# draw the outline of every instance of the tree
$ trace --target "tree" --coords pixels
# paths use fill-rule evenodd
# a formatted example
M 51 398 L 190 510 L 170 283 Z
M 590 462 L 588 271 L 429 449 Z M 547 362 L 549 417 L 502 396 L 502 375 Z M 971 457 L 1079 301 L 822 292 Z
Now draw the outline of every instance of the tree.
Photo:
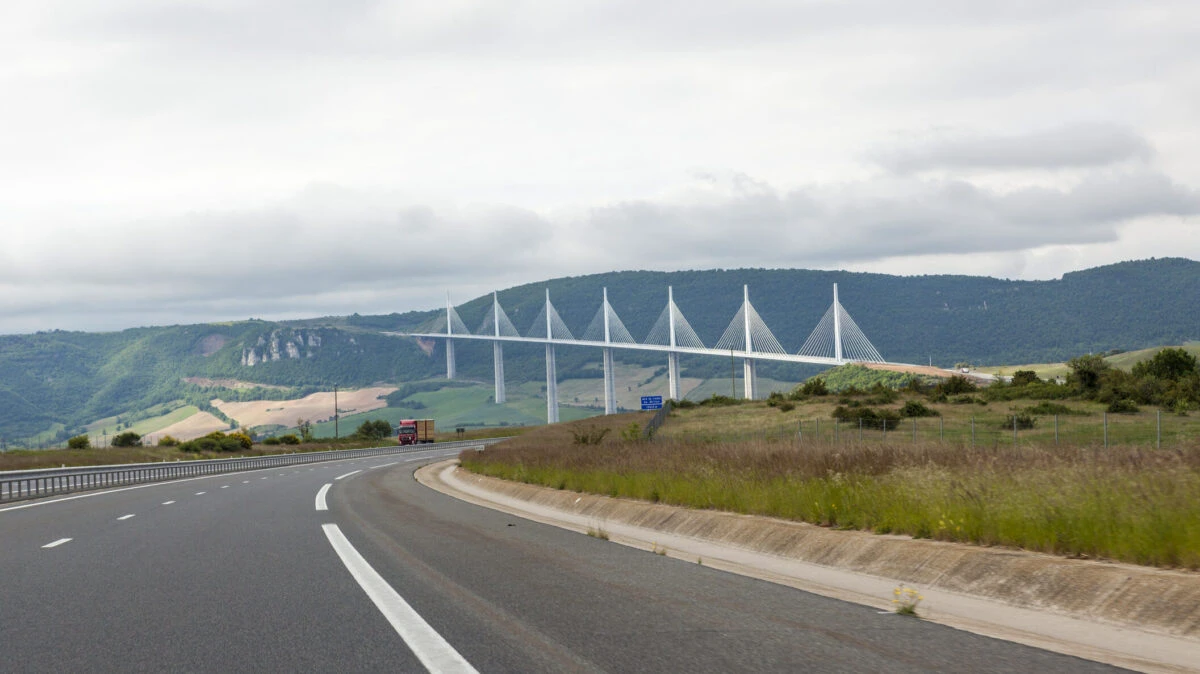
M 1100 355 L 1088 354 L 1070 360 L 1067 364 L 1071 371 L 1069 379 L 1082 393 L 1093 394 L 1100 389 L 1103 376 L 1112 367 Z
M 1014 386 L 1022 386 L 1035 383 L 1039 383 L 1041 381 L 1034 370 L 1018 370 L 1012 375 L 1011 384 Z
M 300 437 L 303 442 L 311 442 L 313 439 L 312 428 L 312 424 L 310 420 L 297 418 L 297 428 L 300 433 Z
M 1143 377 L 1148 376 L 1164 380 L 1177 381 L 1198 370 L 1197 358 L 1181 348 L 1165 348 L 1153 356 L 1150 360 L 1135 364 L 1133 371 L 1134 376 Z
M 85 435 L 78 435 L 80 436 L 75 436 L 68 439 L 67 444 L 68 448 L 73 449 L 87 449 L 91 448 L 89 436 Z
M 112 438 L 111 445 L 114 447 L 132 447 L 141 446 L 141 437 L 138 433 L 131 431 L 126 431 L 116 435 Z
M 376 440 L 390 437 L 393 432 L 393 427 L 388 421 L 380 419 L 381 420 L 368 420 L 363 422 L 354 433 L 352 437 L 360 439 L 371 440 Z

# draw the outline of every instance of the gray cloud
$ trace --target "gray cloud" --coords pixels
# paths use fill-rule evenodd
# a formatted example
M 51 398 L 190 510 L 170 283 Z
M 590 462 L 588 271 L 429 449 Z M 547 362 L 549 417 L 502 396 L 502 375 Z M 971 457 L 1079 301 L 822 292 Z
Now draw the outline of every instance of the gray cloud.
M 876 158 L 877 162 L 892 171 L 903 174 L 940 169 L 957 170 L 974 169 L 1052 169 L 1103 166 L 1129 160 L 1147 161 L 1153 157 L 1154 151 L 1146 139 L 1129 127 L 1115 124 L 1090 123 L 1065 126 L 1050 130 L 1021 134 L 936 139 L 880 152 Z
M 1143 217 L 1167 215 L 1184 216 L 1200 214 L 1200 193 L 1155 172 L 1143 170 L 1129 173 L 1092 175 L 1071 189 L 1029 188 L 1004 193 L 978 187 L 963 181 L 880 180 L 834 187 L 810 187 L 781 192 L 762 184 L 752 191 L 737 190 L 726 199 L 701 204 L 630 202 L 594 209 L 589 217 L 597 250 L 609 250 L 623 242 L 668 240 L 669 265 L 679 265 L 817 266 L 909 255 L 967 254 L 1017 251 L 1049 245 L 1098 243 L 1115 240 L 1121 224 Z

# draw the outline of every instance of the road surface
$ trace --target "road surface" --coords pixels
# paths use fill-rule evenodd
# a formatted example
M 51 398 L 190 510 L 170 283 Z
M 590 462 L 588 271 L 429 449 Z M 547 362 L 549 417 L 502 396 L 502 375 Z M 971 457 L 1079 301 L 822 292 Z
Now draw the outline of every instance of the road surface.
M 578 671 L 1112 671 L 1103 665 L 996 640 L 641 551 L 467 504 L 420 486 L 411 476 L 415 467 L 445 455 L 444 449 L 414 455 L 384 456 L 147 485 L 0 508 L 0 671 L 466 671 L 551 672 Z

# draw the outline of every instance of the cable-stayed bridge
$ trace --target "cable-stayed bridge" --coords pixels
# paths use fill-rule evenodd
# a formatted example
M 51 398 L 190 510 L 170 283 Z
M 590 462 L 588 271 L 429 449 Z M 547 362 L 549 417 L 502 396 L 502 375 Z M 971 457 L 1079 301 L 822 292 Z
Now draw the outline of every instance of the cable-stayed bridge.
M 613 352 L 617 349 L 663 352 L 668 359 L 668 398 L 681 399 L 679 360 L 681 354 L 743 358 L 744 397 L 751 399 L 758 397 L 756 363 L 762 360 L 835 366 L 851 362 L 886 362 L 838 300 L 837 284 L 833 285 L 833 303 L 797 353 L 790 353 L 782 346 L 750 302 L 748 286 L 744 286 L 742 305 L 722 335 L 712 347 L 705 345 L 674 302 L 672 288 L 668 287 L 666 306 L 644 340 L 639 343 L 625 326 L 609 302 L 604 288 L 601 306 L 579 338 L 573 334 L 552 304 L 547 289 L 545 303 L 529 329 L 522 335 L 500 305 L 497 293 L 493 293 L 492 308 L 476 331 L 469 330 L 448 299 L 445 312 L 424 332 L 388 334 L 446 341 L 447 378 L 454 379 L 456 375 L 454 343 L 458 340 L 485 340 L 493 343 L 495 391 L 494 402 L 505 403 L 503 343 L 533 343 L 546 345 L 547 421 L 551 423 L 559 421 L 555 348 L 564 345 L 602 348 L 606 415 L 616 413 L 616 403 Z

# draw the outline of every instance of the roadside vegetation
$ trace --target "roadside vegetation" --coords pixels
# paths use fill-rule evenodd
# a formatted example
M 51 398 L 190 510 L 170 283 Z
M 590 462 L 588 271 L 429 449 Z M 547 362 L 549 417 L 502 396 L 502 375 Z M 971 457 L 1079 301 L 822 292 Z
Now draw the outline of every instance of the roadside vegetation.
M 56 450 L 11 450 L 0 453 L 0 471 L 160 462 L 221 458 L 365 448 L 396 444 L 393 427 L 385 420 L 368 420 L 361 423 L 356 431 L 342 438 L 310 438 L 306 440 L 295 434 L 264 438 L 256 443 L 244 432 L 214 432 L 202 437 L 182 442 L 170 436 L 162 436 L 155 445 L 143 444 L 143 438 L 132 432 L 124 434 L 123 445 L 101 448 L 91 445 L 86 435 L 71 438 L 74 446 Z M 438 431 L 435 436 L 437 443 L 519 435 L 527 429 L 521 427 L 472 430 L 458 435 L 454 429 Z
M 1013 377 L 1015 382 L 980 390 L 961 377 L 931 387 L 911 382 L 899 391 L 880 386 L 834 392 L 810 381 L 789 395 L 749 403 L 721 397 L 679 405 L 650 442 L 627 430 L 646 427 L 649 415 L 612 416 L 541 428 L 512 441 L 461 457 L 464 467 L 477 473 L 569 490 L 790 519 L 826 526 L 985 545 L 1002 545 L 1067 556 L 1109 559 L 1152 566 L 1200 569 L 1200 423 L 1192 417 L 1198 407 L 1191 388 L 1200 374 L 1194 361 L 1166 351 L 1130 373 L 1114 374 L 1088 358 L 1074 360 L 1067 385 L 1043 382 L 1031 373 Z M 1094 430 L 1111 421 L 1108 447 L 1097 433 L 1053 433 L 1050 418 L 1062 424 L 1085 425 Z M 1129 413 L 1108 412 L 1116 399 L 1156 405 L 1156 409 Z M 1174 424 L 1160 445 L 1156 431 L 1160 420 Z M 964 431 L 970 418 L 974 441 Z

